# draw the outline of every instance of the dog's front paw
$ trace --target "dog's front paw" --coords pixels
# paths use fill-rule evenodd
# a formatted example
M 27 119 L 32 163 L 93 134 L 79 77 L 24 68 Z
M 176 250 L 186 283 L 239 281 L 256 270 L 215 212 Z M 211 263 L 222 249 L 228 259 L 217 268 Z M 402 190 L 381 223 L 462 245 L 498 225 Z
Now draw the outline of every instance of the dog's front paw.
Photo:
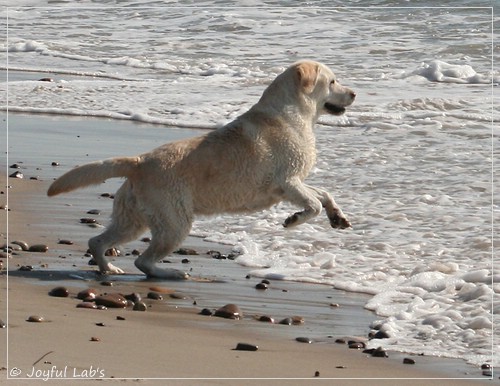
M 101 273 L 106 274 L 123 274 L 126 272 L 121 269 L 122 268 L 117 267 L 110 263 L 109 262 L 106 269 L 101 271 Z
M 339 216 L 335 216 L 335 217 L 330 218 L 330 223 L 333 228 L 342 229 L 350 228 L 352 227 L 350 222 L 344 217 Z
M 286 227 L 291 227 L 295 225 L 298 221 L 300 212 L 298 212 L 290 216 L 284 221 L 283 226 Z

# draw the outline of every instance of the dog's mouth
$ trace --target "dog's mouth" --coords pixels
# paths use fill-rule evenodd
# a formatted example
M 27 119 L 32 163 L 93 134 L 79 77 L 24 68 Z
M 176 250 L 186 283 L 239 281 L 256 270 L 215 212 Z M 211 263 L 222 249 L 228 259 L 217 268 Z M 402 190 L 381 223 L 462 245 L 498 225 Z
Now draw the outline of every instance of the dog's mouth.
M 334 115 L 340 115 L 344 114 L 346 109 L 343 107 L 337 106 L 327 102 L 324 106 L 326 110 L 330 113 Z

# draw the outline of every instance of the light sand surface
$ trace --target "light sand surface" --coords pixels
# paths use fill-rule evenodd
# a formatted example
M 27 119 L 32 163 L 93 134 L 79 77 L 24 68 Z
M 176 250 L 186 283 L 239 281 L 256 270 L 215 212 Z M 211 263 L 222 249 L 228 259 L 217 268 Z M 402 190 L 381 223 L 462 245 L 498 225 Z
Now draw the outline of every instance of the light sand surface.
M 49 199 L 45 194 L 52 178 L 85 159 L 88 153 L 113 153 L 114 138 L 101 133 L 100 140 L 106 144 L 106 150 L 82 147 L 81 137 L 86 136 L 92 141 L 99 136 L 95 120 L 77 121 L 89 130 L 80 137 L 70 134 L 78 146 L 68 139 L 55 140 L 61 133 L 54 132 L 49 147 L 40 148 L 27 119 L 15 122 L 10 128 L 9 163 L 22 162 L 23 179 L 1 177 L 0 205 L 6 205 L 8 189 L 10 211 L 0 210 L 0 244 L 9 241 L 22 239 L 30 244 L 46 243 L 50 249 L 46 253 L 18 252 L 9 259 L 3 258 L 4 269 L 1 275 L 0 319 L 9 325 L 0 334 L 0 381 L 7 379 L 16 384 L 33 384 L 34 379 L 78 378 L 81 384 L 95 383 L 97 379 L 116 383 L 184 385 L 309 385 L 313 384 L 336 385 L 462 385 L 483 384 L 490 379 L 481 375 L 481 370 L 459 361 L 394 353 L 389 353 L 389 358 L 376 358 L 333 342 L 346 335 L 366 336 L 370 314 L 362 309 L 363 297 L 334 290 L 325 286 L 296 283 L 272 282 L 269 291 L 256 291 L 254 287 L 258 280 L 244 278 L 249 270 L 229 260 L 215 260 L 204 253 L 211 248 L 228 253 L 231 247 L 189 238 L 184 246 L 199 250 L 200 255 L 188 256 L 190 263 L 183 265 L 180 261 L 184 256 L 172 256 L 172 264 L 190 271 L 198 281 L 176 282 L 147 281 L 133 266 L 133 256 L 118 256 L 116 264 L 126 269 L 127 275 L 106 277 L 97 276 L 85 256 L 87 239 L 100 231 L 79 223 L 79 217 L 88 217 L 85 211 L 97 207 L 109 216 L 112 200 L 99 197 L 98 192 L 112 191 L 118 184 L 108 183 L 97 188 Z M 77 308 L 76 293 L 91 286 L 101 293 L 140 293 L 144 299 L 153 286 L 165 288 L 164 300 L 145 300 L 149 308 L 144 312 L 121 309 L 94 310 Z M 246 315 L 241 321 L 198 315 L 202 308 L 214 309 L 228 303 L 237 303 Z M 304 316 L 305 324 L 301 326 L 287 326 L 258 322 L 254 317 L 260 314 L 270 314 L 277 318 L 295 315 Z M 71 294 L 66 299 L 48 296 L 49 291 L 56 286 L 66 286 Z M 255 352 L 233 350 L 241 342 L 257 345 L 259 349 Z M 164 140 L 180 135 L 177 131 L 162 128 Z M 311 336 L 316 343 L 308 344 L 295 341 L 298 336 Z M 26 322 L 30 315 L 44 316 L 44 323 Z M 185 299 L 170 299 L 167 289 L 185 295 Z M 123 255 L 142 245 L 138 241 L 122 250 Z M 403 357 L 415 358 L 416 365 L 403 365 Z M 50 159 L 63 161 L 61 167 L 50 167 Z M 30 265 L 34 268 L 31 272 L 18 271 L 21 265 Z M 59 245 L 59 239 L 71 239 L 74 245 Z M 1 160 L 2 170 L 13 173 L 6 161 Z M 41 122 L 41 128 L 47 127 L 43 117 L 30 117 Z M 101 286 L 103 280 L 114 282 L 112 287 Z M 340 307 L 332 309 L 329 303 L 339 303 Z M 106 122 L 113 127 L 125 123 Z M 330 318 L 329 334 L 324 328 Z M 39 176 L 38 180 L 30 180 L 29 176 Z M 122 155 L 119 144 L 116 155 Z M 67 120 L 68 128 L 75 121 Z M 105 216 L 98 221 L 106 224 Z M 149 148 L 158 145 L 150 141 Z

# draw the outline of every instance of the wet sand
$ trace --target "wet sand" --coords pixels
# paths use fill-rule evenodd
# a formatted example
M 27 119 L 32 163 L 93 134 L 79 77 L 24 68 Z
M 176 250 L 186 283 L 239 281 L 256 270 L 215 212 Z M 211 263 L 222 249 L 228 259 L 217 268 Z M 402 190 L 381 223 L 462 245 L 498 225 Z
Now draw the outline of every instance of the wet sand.
M 136 154 L 151 149 L 161 142 L 201 133 L 197 131 L 179 130 L 128 122 L 58 117 L 10 115 L 9 120 L 9 159 L 1 162 L 4 172 L 1 180 L 0 206 L 7 203 L 7 189 L 9 194 L 9 211 L 1 210 L 0 244 L 10 241 L 23 240 L 31 244 L 47 244 L 47 253 L 17 252 L 9 259 L 3 259 L 4 269 L 0 278 L 2 290 L 0 317 L 9 327 L 0 330 L 0 344 L 7 349 L 0 354 L 0 377 L 18 378 L 18 385 L 36 378 L 120 379 L 130 382 L 152 383 L 157 379 L 169 378 L 168 384 L 247 385 L 263 382 L 275 385 L 307 385 L 314 381 L 330 384 L 423 385 L 434 384 L 449 385 L 483 383 L 489 379 L 481 375 L 481 370 L 460 361 L 388 352 L 389 358 L 376 358 L 334 342 L 337 338 L 354 337 L 366 339 L 370 323 L 378 317 L 362 308 L 367 297 L 334 290 L 329 286 L 273 281 L 265 292 L 254 289 L 260 279 L 247 277 L 251 269 L 243 267 L 229 259 L 215 259 L 206 252 L 214 249 L 226 255 L 231 252 L 231 246 L 209 243 L 192 236 L 183 245 L 200 253 L 194 256 L 174 255 L 168 258 L 170 266 L 188 271 L 195 280 L 162 282 L 147 280 L 133 265 L 132 251 L 145 249 L 144 242 L 139 240 L 123 247 L 115 263 L 126 271 L 125 275 L 100 276 L 96 272 L 96 267 L 88 265 L 89 257 L 85 256 L 87 239 L 101 231 L 78 221 L 84 217 L 92 217 L 105 226 L 111 213 L 112 199 L 100 196 L 105 192 L 113 193 L 120 184 L 119 180 L 49 199 L 45 193 L 52 180 L 76 165 L 112 156 Z M 94 287 L 101 293 L 140 293 L 144 299 L 153 286 L 164 288 L 163 300 L 146 299 L 147 312 L 134 311 L 130 308 L 99 310 L 76 308 L 78 291 Z M 241 320 L 232 320 L 198 314 L 204 308 L 212 310 L 229 303 L 236 303 L 245 314 Z M 303 316 L 305 324 L 288 326 L 256 321 L 261 314 L 278 319 L 295 316 Z M 56 286 L 66 286 L 71 294 L 66 298 L 49 297 L 48 292 Z M 239 342 L 258 345 L 257 352 L 233 350 Z M 25 178 L 5 178 L 16 170 L 7 167 L 18 162 Z M 44 323 L 30 323 L 25 320 L 31 315 L 44 316 Z M 297 337 L 311 337 L 313 344 L 296 342 Z M 403 358 L 414 358 L 416 365 L 403 365 Z M 101 211 L 99 216 L 86 214 L 91 208 Z M 20 266 L 33 266 L 32 271 L 19 271 Z M 71 240 L 73 245 L 57 244 L 62 239 Z M 102 286 L 101 281 L 112 281 L 113 287 Z M 170 292 L 183 296 L 171 297 Z

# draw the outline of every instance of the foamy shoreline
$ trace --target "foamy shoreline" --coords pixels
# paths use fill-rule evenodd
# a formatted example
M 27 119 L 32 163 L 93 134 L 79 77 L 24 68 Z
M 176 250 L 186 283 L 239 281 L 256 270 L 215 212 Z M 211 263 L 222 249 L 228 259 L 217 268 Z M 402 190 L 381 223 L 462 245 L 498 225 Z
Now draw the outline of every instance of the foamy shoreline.
M 255 293 L 254 283 L 244 279 L 245 268 L 226 262 L 195 258 L 190 266 L 197 273 L 223 279 L 226 283 L 160 283 L 190 296 L 190 300 L 169 303 L 145 313 L 122 311 L 101 311 L 76 309 L 75 298 L 58 299 L 46 295 L 50 289 L 61 283 L 67 286 L 73 295 L 90 282 L 71 278 L 70 273 L 80 274 L 89 268 L 83 256 L 88 236 L 99 231 L 79 224 L 76 217 L 97 205 L 110 210 L 111 202 L 97 198 L 96 191 L 112 190 L 118 184 L 108 183 L 93 191 L 85 191 L 50 202 L 44 195 L 52 176 L 59 175 L 73 157 L 85 160 L 85 154 L 98 149 L 86 146 L 94 142 L 103 153 L 121 154 L 125 141 L 136 140 L 137 147 L 151 148 L 151 142 L 138 140 L 147 132 L 138 134 L 138 139 L 122 139 L 112 131 L 96 129 L 97 120 L 69 120 L 68 126 L 77 122 L 85 131 L 66 133 L 59 143 L 53 141 L 58 135 L 42 117 L 34 117 L 38 125 L 38 136 L 34 137 L 32 129 L 19 136 L 29 119 L 22 124 L 10 126 L 11 138 L 9 163 L 22 162 L 25 179 L 9 179 L 9 240 L 24 239 L 31 243 L 45 243 L 50 246 L 47 254 L 21 254 L 9 260 L 9 286 L 8 331 L 0 331 L 2 344 L 9 334 L 8 368 L 18 367 L 28 379 L 30 374 L 38 374 L 31 364 L 44 354 L 52 350 L 46 361 L 37 362 L 43 376 L 54 367 L 52 380 L 68 366 L 66 374 L 105 368 L 106 377 L 124 378 L 313 378 L 317 370 L 321 378 L 426 378 L 453 377 L 481 377 L 481 371 L 456 360 L 445 375 L 436 371 L 448 366 L 446 360 L 425 357 L 417 358 L 417 366 L 409 366 L 393 359 L 371 358 L 355 350 L 326 342 L 307 345 L 295 342 L 292 337 L 317 333 L 307 329 L 307 314 L 305 327 L 301 330 L 288 327 L 289 338 L 277 333 L 275 327 L 261 324 L 250 318 L 240 321 L 232 321 L 196 315 L 203 303 L 214 308 L 219 297 L 221 306 L 228 302 L 227 290 L 241 299 L 247 299 L 249 314 L 257 314 L 259 307 L 272 311 L 280 308 L 274 305 L 283 301 L 277 290 L 272 297 Z M 111 278 L 115 283 L 114 291 L 145 293 L 151 284 L 135 271 L 123 280 Z M 295 283 L 272 284 L 287 290 L 292 303 L 295 297 L 313 293 L 308 286 Z M 237 343 L 243 342 L 259 344 L 259 351 L 254 353 L 232 351 Z M 332 319 L 342 319 L 343 303 L 332 290 L 332 300 L 322 298 L 325 308 L 330 301 L 342 303 L 337 313 L 330 310 Z M 24 322 L 28 315 L 42 313 L 51 323 L 35 324 Z M 187 133 L 161 128 L 165 141 Z M 33 272 L 18 273 L 16 263 L 35 265 Z M 56 240 L 69 238 L 75 242 L 73 246 L 58 245 Z M 102 334 L 101 342 L 89 342 L 92 333 Z M 44 144 L 43 129 L 49 129 L 51 140 Z M 118 312 L 127 316 L 122 325 L 115 320 Z M 461 384 L 458 380 L 439 380 L 440 384 Z M 62 167 L 53 168 L 48 161 L 61 161 Z M 118 262 L 126 261 L 131 267 L 132 257 L 121 257 Z M 428 380 L 418 381 L 413 379 L 410 384 L 429 384 Z M 7 288 L 6 275 L 2 275 L 2 287 Z M 221 384 L 221 381 L 207 380 L 205 384 Z M 96 328 L 98 321 L 110 328 Z M 0 366 L 7 367 L 7 358 L 3 359 Z M 354 379 L 342 384 L 358 384 Z M 41 176 L 38 180 L 28 180 L 35 175 Z M 107 126 L 123 123 L 110 121 Z M 74 136 L 75 143 L 71 143 L 68 136 Z M 197 307 L 192 306 L 193 299 L 197 299 Z M 379 384 L 392 384 L 385 379 Z M 469 379 L 463 383 L 470 384 L 474 380 Z M 339 337 L 333 328 L 332 336 Z M 237 384 L 251 384 L 249 380 Z M 99 286 L 94 279 L 92 285 Z

